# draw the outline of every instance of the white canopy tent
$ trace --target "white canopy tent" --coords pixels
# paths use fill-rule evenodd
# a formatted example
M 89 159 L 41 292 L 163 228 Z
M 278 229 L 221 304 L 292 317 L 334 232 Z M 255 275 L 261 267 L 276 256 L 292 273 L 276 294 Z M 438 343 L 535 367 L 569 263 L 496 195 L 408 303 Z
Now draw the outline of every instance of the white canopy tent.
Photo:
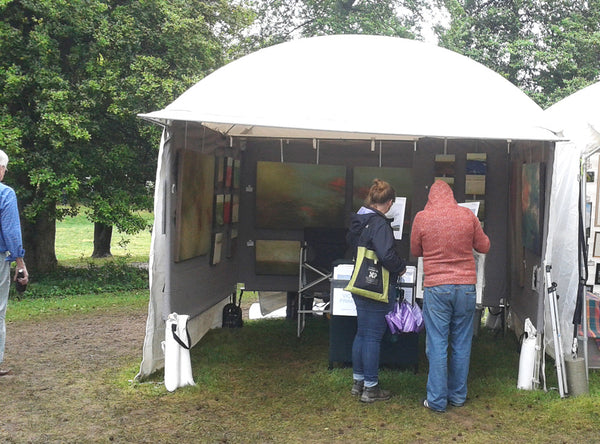
M 173 272 L 176 268 L 183 270 L 186 266 L 173 264 L 172 239 L 169 235 L 169 200 L 176 187 L 168 177 L 175 158 L 172 147 L 179 142 L 179 150 L 206 144 L 201 127 L 224 136 L 231 142 L 265 138 L 281 140 L 288 139 L 312 139 L 314 149 L 318 140 L 371 141 L 371 150 L 382 141 L 414 141 L 415 147 L 423 139 L 465 139 L 503 141 L 507 153 L 517 141 L 544 147 L 559 140 L 544 122 L 546 116 L 540 108 L 514 85 L 496 73 L 461 55 L 430 44 L 398 38 L 360 35 L 337 35 L 297 40 L 263 49 L 224 66 L 196 84 L 163 110 L 140 115 L 144 119 L 163 125 L 165 129 L 160 148 L 155 197 L 155 220 L 150 257 L 150 304 L 140 377 L 147 376 L 164 365 L 160 343 L 164 337 L 164 321 L 174 305 Z M 208 329 L 219 324 L 222 303 L 193 314 L 188 326 L 195 344 Z M 199 274 L 188 264 L 186 272 Z M 228 293 L 221 293 L 218 300 L 225 301 Z M 192 127 L 196 128 L 196 139 L 192 140 Z
M 200 122 L 205 126 L 228 136 L 245 137 L 363 139 L 416 139 L 421 137 L 547 140 L 553 136 L 542 129 L 544 116 L 541 109 L 515 86 L 501 76 L 480 64 L 451 51 L 418 41 L 378 36 L 352 35 L 338 35 L 297 40 L 263 49 L 226 65 L 196 84 L 163 110 L 141 115 L 145 119 L 164 124 L 174 121 Z
M 558 301 L 564 352 L 570 355 L 573 345 L 573 319 L 579 283 L 578 254 L 579 193 L 581 187 L 583 203 L 587 200 L 596 205 L 596 183 L 586 191 L 585 166 L 588 159 L 600 150 L 600 114 L 597 109 L 600 102 L 600 83 L 596 83 L 579 91 L 549 107 L 545 112 L 556 128 L 561 128 L 561 133 L 568 141 L 556 143 L 550 213 L 551 232 L 556 235 L 548 239 L 548 247 L 546 251 L 546 262 L 552 265 L 552 277 L 557 283 Z M 550 322 L 545 321 L 545 341 L 550 353 L 553 354 L 553 338 Z

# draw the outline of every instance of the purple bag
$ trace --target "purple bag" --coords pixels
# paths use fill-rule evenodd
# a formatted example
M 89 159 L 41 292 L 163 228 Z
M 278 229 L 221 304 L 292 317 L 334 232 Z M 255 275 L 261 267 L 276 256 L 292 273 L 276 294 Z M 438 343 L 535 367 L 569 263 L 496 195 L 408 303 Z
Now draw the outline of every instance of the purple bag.
M 392 334 L 405 333 L 419 333 L 423 328 L 423 319 L 421 309 L 417 304 L 413 305 L 404 300 L 400 303 L 396 303 L 393 310 L 388 313 L 385 317 L 389 328 Z

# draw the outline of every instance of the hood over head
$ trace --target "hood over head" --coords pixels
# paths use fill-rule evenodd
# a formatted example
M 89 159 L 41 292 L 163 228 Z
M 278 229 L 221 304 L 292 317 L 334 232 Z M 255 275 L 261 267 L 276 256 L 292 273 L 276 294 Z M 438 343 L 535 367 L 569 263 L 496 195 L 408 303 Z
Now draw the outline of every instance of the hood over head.
M 457 205 L 453 192 L 449 185 L 445 181 L 437 179 L 431 187 L 428 197 L 428 201 L 425 208 L 437 207 L 446 206 L 452 206 Z

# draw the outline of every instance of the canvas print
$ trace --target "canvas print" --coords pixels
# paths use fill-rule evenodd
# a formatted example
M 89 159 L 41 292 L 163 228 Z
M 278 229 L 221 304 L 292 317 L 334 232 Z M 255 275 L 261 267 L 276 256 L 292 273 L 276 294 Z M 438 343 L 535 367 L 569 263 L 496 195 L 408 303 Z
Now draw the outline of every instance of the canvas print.
M 225 187 L 228 188 L 232 186 L 233 180 L 233 158 L 229 157 L 226 158 L 225 169 Z
M 215 226 L 223 226 L 225 222 L 224 216 L 225 214 L 225 195 L 221 194 L 215 196 Z
M 541 255 L 541 235 L 542 233 L 541 226 L 543 218 L 543 175 L 541 163 L 531 163 L 522 165 L 522 186 L 521 199 L 522 221 L 522 238 L 523 246 L 535 254 Z
M 239 221 L 239 194 L 234 194 L 232 197 L 231 221 L 233 223 L 238 223 Z
M 261 275 L 298 275 L 299 267 L 300 242 L 287 240 L 257 240 L 255 244 L 255 252 L 256 256 L 255 273 Z
M 439 154 L 435 156 L 435 177 L 455 177 L 455 154 Z
M 240 168 L 241 164 L 240 160 L 234 160 L 233 167 L 233 186 L 236 190 L 240 187 L 240 176 L 241 172 Z
M 178 197 L 176 215 L 176 222 L 177 232 L 175 262 L 178 262 L 198 256 L 205 255 L 210 252 L 213 215 L 213 210 L 215 166 L 215 160 L 213 156 L 207 155 L 192 151 L 183 151 L 179 153 L 178 172 Z
M 466 162 L 466 175 L 487 175 L 487 155 L 484 153 L 467 153 Z
M 224 186 L 224 178 L 225 162 L 225 158 L 219 156 L 216 160 L 216 176 L 217 188 L 220 188 Z
M 407 197 L 407 209 L 406 214 L 411 214 L 408 210 L 412 197 L 412 169 L 408 168 L 366 167 L 356 167 L 353 171 L 353 210 L 356 211 L 362 206 L 372 184 L 374 178 L 378 178 L 387 182 L 394 188 L 397 197 Z
M 465 186 L 465 194 L 470 196 L 471 195 L 485 195 L 486 176 L 482 175 L 466 175 Z
M 217 265 L 221 260 L 223 245 L 223 233 L 215 233 L 213 237 L 213 245 L 211 257 L 211 265 Z
M 256 208 L 256 228 L 271 229 L 302 229 L 306 227 L 344 227 L 344 214 L 346 177 L 346 169 L 342 166 L 337 166 L 291 163 L 267 162 L 257 162 Z

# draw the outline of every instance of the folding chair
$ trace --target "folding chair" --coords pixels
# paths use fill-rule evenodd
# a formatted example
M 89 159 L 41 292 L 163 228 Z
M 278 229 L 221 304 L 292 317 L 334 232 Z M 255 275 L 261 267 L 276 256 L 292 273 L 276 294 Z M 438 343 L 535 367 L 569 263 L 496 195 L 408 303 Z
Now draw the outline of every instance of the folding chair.
M 299 273 L 299 283 L 297 309 L 298 319 L 297 335 L 299 338 L 306 324 L 306 316 L 316 313 L 323 314 L 330 313 L 330 282 L 333 271 L 333 262 L 344 257 L 347 249 L 346 244 L 346 228 L 304 228 L 304 238 L 300 250 Z M 315 303 L 314 298 L 320 299 L 321 303 Z

